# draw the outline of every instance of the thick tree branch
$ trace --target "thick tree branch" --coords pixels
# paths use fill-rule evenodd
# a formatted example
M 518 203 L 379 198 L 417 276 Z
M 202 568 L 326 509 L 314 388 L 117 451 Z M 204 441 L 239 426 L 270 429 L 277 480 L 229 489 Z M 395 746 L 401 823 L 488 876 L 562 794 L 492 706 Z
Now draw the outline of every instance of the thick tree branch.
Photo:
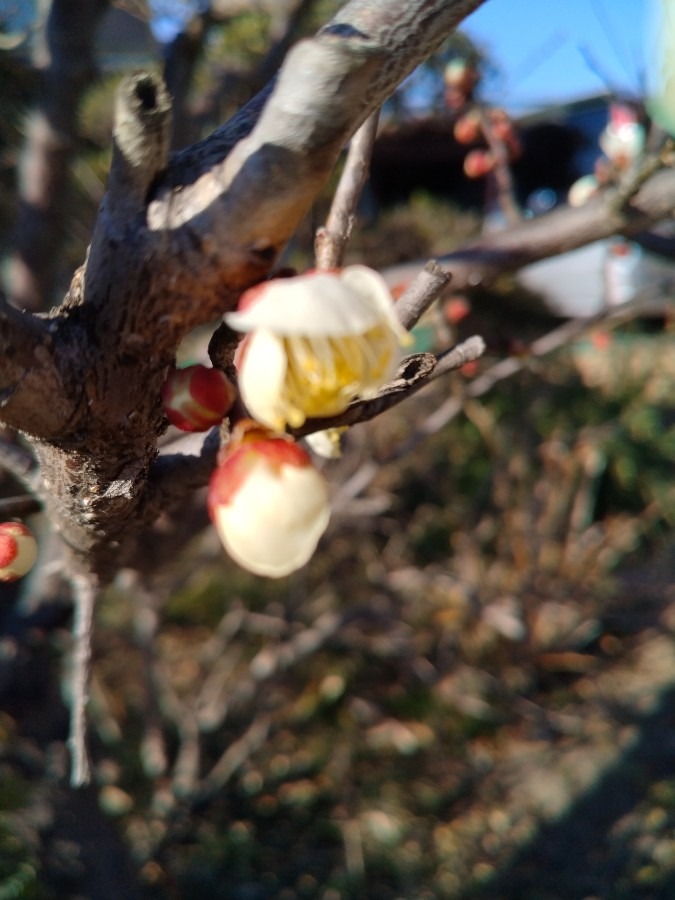
M 56 328 L 47 321 L 29 313 L 23 313 L 11 307 L 0 296 L 0 419 L 4 424 L 22 431 L 34 437 L 45 439 L 63 433 L 72 419 L 77 405 L 77 396 L 67 389 L 67 359 L 60 358 Z
M 453 291 L 490 283 L 505 272 L 512 272 L 537 261 L 570 251 L 618 233 L 629 236 L 643 232 L 652 224 L 671 217 L 675 208 L 675 170 L 667 169 L 653 174 L 620 210 L 614 204 L 619 191 L 609 190 L 599 197 L 578 208 L 562 207 L 539 217 L 501 231 L 487 234 L 438 259 L 438 263 L 451 274 Z M 385 275 L 392 285 L 416 276 L 420 263 L 415 262 L 390 268 Z

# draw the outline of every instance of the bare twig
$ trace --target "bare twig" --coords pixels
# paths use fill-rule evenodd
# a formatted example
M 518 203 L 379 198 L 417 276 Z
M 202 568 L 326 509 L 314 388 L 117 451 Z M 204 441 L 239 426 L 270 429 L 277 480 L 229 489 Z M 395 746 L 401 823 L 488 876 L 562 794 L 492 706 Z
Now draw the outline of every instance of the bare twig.
M 135 585 L 136 593 L 134 608 L 134 636 L 136 645 L 140 651 L 143 676 L 144 704 L 144 732 L 141 741 L 141 759 L 146 775 L 154 779 L 165 774 L 167 767 L 167 757 L 155 682 L 156 664 L 155 650 L 159 621 L 158 611 L 161 601 L 158 589 L 152 590 L 137 576 Z
M 160 660 L 156 660 L 153 672 L 153 681 L 162 713 L 175 726 L 179 736 L 179 744 L 178 751 L 171 774 L 171 790 L 174 798 L 185 797 L 193 794 L 197 784 L 201 754 L 200 735 L 197 718 L 191 705 L 179 698 L 172 684 L 168 673 Z
M 408 286 L 396 302 L 395 307 L 396 313 L 401 324 L 408 330 L 412 329 L 423 314 L 435 300 L 439 298 L 451 280 L 451 276 L 434 260 L 430 260 Z
M 437 432 L 463 411 L 466 401 L 484 395 L 498 383 L 525 369 L 532 358 L 544 356 L 564 346 L 601 323 L 614 327 L 637 314 L 654 300 L 654 291 L 649 291 L 640 297 L 610 311 L 604 311 L 592 317 L 571 320 L 554 329 L 533 342 L 526 353 L 499 361 L 469 383 L 460 395 L 450 397 L 413 430 L 407 439 L 379 461 L 369 460 L 360 467 L 338 493 L 333 509 L 345 508 L 347 503 L 367 488 L 382 466 L 395 462 L 414 450 L 428 436 Z M 434 378 L 443 366 L 442 356 L 434 372 Z M 447 354 L 450 356 L 462 350 L 464 344 Z M 454 369 L 456 360 L 448 360 Z M 468 357 L 460 366 L 468 362 Z
M 510 377 L 528 366 L 532 358 L 544 356 L 564 346 L 601 323 L 614 327 L 639 313 L 642 308 L 649 305 L 654 299 L 654 291 L 650 290 L 639 297 L 609 311 L 603 311 L 591 317 L 573 319 L 552 330 L 533 342 L 525 352 L 517 357 L 509 357 L 498 362 L 470 382 L 460 396 L 451 397 L 418 426 L 411 435 L 385 462 L 390 462 L 401 457 L 418 445 L 420 441 L 430 434 L 434 434 L 461 412 L 465 399 L 481 397 L 499 382 Z
M 71 756 L 71 786 L 80 787 L 87 785 L 90 780 L 90 767 L 86 743 L 87 735 L 86 709 L 89 690 L 89 683 L 93 610 L 98 592 L 98 582 L 90 573 L 76 573 L 71 578 L 75 608 L 73 628 L 73 670 L 71 676 L 71 707 L 69 745 Z
M 341 266 L 346 248 L 355 220 L 358 203 L 369 174 L 370 163 L 378 126 L 379 112 L 374 112 L 360 127 L 351 141 L 344 168 L 335 194 L 326 225 L 317 230 L 315 245 L 316 264 L 318 269 L 328 270 Z
M 257 717 L 242 736 L 231 744 L 227 748 L 208 774 L 204 779 L 194 800 L 194 806 L 198 807 L 207 802 L 227 783 L 232 776 L 266 740 L 273 725 L 273 715 L 265 714 Z
M 506 229 L 485 234 L 438 259 L 439 264 L 451 274 L 453 291 L 492 283 L 500 276 L 541 260 L 567 252 L 616 234 L 630 236 L 643 232 L 653 223 L 670 217 L 675 206 L 675 171 L 663 170 L 655 173 L 643 183 L 621 210 L 613 200 L 619 195 L 616 189 L 610 189 L 578 208 L 562 206 L 533 220 L 527 220 Z M 417 261 L 391 267 L 383 273 L 390 285 L 415 278 L 421 264 Z

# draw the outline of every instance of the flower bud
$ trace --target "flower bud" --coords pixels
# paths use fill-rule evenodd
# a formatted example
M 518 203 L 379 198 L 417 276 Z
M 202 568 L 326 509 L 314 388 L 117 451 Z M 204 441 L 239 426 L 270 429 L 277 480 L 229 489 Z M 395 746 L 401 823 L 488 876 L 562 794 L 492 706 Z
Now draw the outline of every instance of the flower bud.
M 212 476 L 208 493 L 209 513 L 224 547 L 230 556 L 244 568 L 255 574 L 275 578 L 283 577 L 303 566 L 311 557 L 328 523 L 330 512 L 328 489 L 324 478 L 312 464 L 309 455 L 297 444 L 250 422 L 245 422 L 238 425 L 232 440 Z
M 471 110 L 458 118 L 455 123 L 453 131 L 456 141 L 461 144 L 470 144 L 478 141 L 482 134 L 482 130 L 480 113 L 476 110 Z
M 481 149 L 472 151 L 465 157 L 463 166 L 465 175 L 469 178 L 474 179 L 481 178 L 488 174 L 494 167 L 495 161 L 491 152 Z
M 583 205 L 589 200 L 598 193 L 599 186 L 597 178 L 593 175 L 585 175 L 576 180 L 569 189 L 568 194 L 568 202 L 571 207 L 578 207 Z
M 13 522 L 0 523 L 0 581 L 9 582 L 15 581 L 27 574 L 35 564 L 37 557 L 37 544 L 30 530 L 21 523 Z
M 161 394 L 165 413 L 171 424 L 184 431 L 191 432 L 205 431 L 222 421 L 235 399 L 237 391 L 229 380 L 220 370 L 200 365 L 194 365 L 183 368 L 174 368 L 169 374 L 163 386 Z

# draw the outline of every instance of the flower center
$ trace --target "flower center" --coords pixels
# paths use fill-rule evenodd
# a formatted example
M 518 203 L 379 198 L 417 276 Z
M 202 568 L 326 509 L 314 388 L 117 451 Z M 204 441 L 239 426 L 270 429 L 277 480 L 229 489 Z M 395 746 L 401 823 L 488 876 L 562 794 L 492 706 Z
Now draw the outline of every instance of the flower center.
M 384 380 L 397 344 L 386 325 L 378 324 L 362 334 L 338 337 L 318 336 L 285 336 L 283 341 L 287 362 L 287 368 L 283 400 L 288 409 L 287 420 L 292 427 L 300 426 L 307 417 L 335 415 L 343 411 L 352 399 L 376 390 Z

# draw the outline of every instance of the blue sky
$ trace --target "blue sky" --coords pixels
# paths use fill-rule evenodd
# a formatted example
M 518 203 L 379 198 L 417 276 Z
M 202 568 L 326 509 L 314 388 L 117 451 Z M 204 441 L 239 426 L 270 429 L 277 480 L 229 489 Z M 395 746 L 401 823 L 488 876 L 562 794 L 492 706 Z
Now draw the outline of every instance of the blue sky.
M 488 92 L 489 99 L 516 111 L 557 101 L 572 99 L 602 91 L 608 86 L 594 68 L 603 73 L 612 88 L 640 93 L 640 73 L 647 57 L 645 22 L 650 0 L 489 0 L 465 21 L 463 29 L 483 47 L 501 70 L 501 76 L 492 83 Z

